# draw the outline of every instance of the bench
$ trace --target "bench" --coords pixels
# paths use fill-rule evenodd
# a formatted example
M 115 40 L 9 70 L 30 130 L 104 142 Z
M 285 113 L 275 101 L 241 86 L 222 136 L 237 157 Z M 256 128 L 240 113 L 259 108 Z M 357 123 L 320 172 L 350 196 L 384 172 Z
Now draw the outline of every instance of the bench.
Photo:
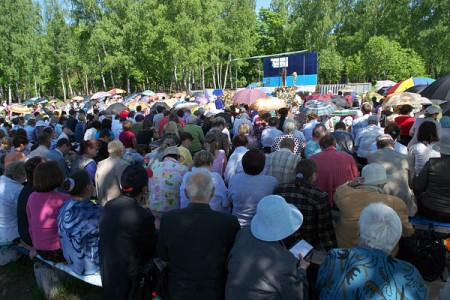
M 416 230 L 422 230 L 426 231 L 428 228 L 429 224 L 433 224 L 435 232 L 437 232 L 445 234 L 450 234 L 450 223 L 446 223 L 434 221 L 426 217 L 416 215 L 416 216 L 413 217 L 409 217 L 409 223 L 413 225 Z
M 73 271 L 67 263 L 58 263 L 50 261 L 43 259 L 40 255 L 36 255 L 35 259 L 36 258 L 52 267 L 60 270 L 78 279 L 95 286 L 102 287 L 102 285 L 100 273 L 98 273 L 91 275 L 80 275 L 74 272 Z M 13 244 L 10 248 L 27 256 L 29 256 L 30 249 L 23 247 L 17 244 Z

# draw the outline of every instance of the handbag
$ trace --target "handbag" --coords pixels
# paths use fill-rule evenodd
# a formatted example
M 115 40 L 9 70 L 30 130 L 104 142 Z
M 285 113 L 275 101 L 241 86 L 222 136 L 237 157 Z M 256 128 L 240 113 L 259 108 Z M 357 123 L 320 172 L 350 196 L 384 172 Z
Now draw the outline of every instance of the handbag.
M 410 262 L 418 269 L 424 280 L 433 281 L 439 278 L 443 279 L 443 274 L 446 264 L 446 249 L 442 241 L 437 238 L 432 224 L 430 224 L 425 234 L 416 232 L 414 236 L 401 240 L 400 245 L 400 250 L 397 258 Z
M 137 277 L 137 287 L 135 299 L 138 300 L 147 300 L 153 299 L 155 292 L 162 300 L 168 299 L 168 263 L 163 261 L 159 258 L 155 258 L 148 263 L 139 267 Z

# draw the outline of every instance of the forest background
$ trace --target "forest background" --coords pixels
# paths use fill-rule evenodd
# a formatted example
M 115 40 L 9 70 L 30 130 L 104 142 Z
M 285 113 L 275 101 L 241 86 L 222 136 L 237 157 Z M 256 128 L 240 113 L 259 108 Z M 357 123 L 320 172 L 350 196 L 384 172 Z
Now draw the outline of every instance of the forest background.
M 19 101 L 36 96 L 55 96 L 63 99 L 120 86 L 130 92 L 148 89 L 168 92 L 210 88 L 231 88 L 242 87 L 261 78 L 263 73 L 261 60 L 233 60 L 239 58 L 301 50 L 319 52 L 319 83 L 335 83 L 346 73 L 350 82 L 373 82 L 379 79 L 401 80 L 411 76 L 428 76 L 437 78 L 450 72 L 450 1 L 435 0 L 272 0 L 269 8 L 261 8 L 257 13 L 255 0 L 17 0 L 0 2 L 0 98 Z

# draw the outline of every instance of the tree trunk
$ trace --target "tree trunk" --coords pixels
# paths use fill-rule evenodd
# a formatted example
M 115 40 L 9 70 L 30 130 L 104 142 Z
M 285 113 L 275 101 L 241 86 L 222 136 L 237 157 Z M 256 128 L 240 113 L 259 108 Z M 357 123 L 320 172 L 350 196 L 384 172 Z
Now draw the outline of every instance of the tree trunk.
M 127 91 L 129 95 L 130 93 L 130 88 L 131 90 L 130 83 L 130 77 L 128 73 L 127 74 Z
M 74 93 L 73 95 L 73 91 L 70 80 L 68 73 L 67 64 L 65 67 L 66 76 L 68 84 L 69 92 L 69 96 L 72 97 L 73 97 Z
M 106 84 L 103 71 L 101 58 L 99 52 L 98 54 L 98 58 L 100 69 L 102 81 L 104 91 L 105 89 L 106 91 Z
M 202 63 L 201 76 L 202 84 L 202 88 L 204 91 L 205 87 L 205 69 L 203 64 Z
M 216 89 L 216 74 L 215 74 L 216 72 L 214 64 L 212 62 L 211 67 L 211 68 L 213 83 L 213 88 Z
M 21 99 L 20 91 L 19 87 L 19 84 L 17 80 L 15 84 L 16 86 L 16 96 L 19 104 L 21 101 L 20 101 Z
M 33 78 L 34 76 L 34 83 L 35 97 L 38 97 L 38 93 L 37 84 L 36 77 L 34 74 Z
M 231 54 L 229 54 L 228 61 L 228 63 L 227 63 L 224 77 L 223 86 L 222 88 L 225 89 L 226 87 L 226 83 L 228 75 L 228 71 L 230 67 L 231 61 Z
M 62 69 L 60 69 L 60 75 L 61 83 L 63 91 L 64 101 L 66 101 L 67 97 L 66 93 L 66 89 L 64 81 L 64 75 Z
M 89 89 L 88 76 L 86 72 L 85 75 L 85 91 L 87 96 L 89 93 Z
M 11 84 L 8 84 L 8 104 L 7 102 L 8 106 L 11 102 L 12 104 L 12 93 Z

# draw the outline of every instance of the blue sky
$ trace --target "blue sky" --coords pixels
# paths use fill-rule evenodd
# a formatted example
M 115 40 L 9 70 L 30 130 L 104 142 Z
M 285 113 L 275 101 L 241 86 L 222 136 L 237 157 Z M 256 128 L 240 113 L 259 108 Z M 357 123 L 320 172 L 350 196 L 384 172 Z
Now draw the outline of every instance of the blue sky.
M 260 8 L 269 8 L 271 1 L 272 0 L 256 0 L 256 11 L 258 12 Z

